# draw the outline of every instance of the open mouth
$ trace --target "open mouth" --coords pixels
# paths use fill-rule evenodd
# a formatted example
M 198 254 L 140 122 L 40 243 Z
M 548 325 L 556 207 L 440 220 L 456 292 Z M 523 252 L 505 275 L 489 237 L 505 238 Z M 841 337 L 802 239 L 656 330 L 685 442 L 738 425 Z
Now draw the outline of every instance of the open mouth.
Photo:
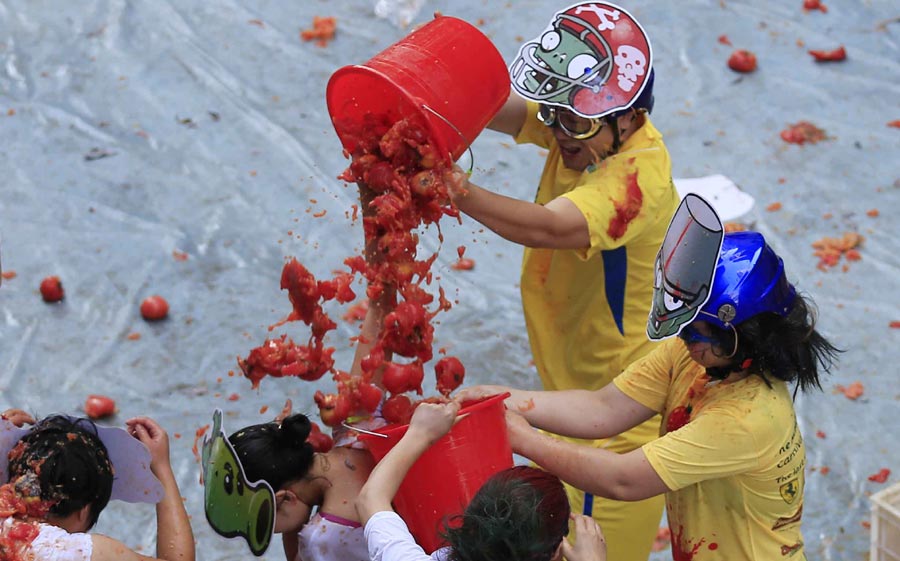
M 576 155 L 581 151 L 581 147 L 577 145 L 573 146 L 560 145 L 560 150 L 562 155 L 565 156 L 572 157 Z

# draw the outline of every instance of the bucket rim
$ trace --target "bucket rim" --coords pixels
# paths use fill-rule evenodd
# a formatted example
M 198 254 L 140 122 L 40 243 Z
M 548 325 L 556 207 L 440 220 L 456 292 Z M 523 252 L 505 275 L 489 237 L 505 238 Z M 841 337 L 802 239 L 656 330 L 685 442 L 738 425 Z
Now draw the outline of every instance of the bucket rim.
M 492 395 L 465 402 L 458 412 L 457 416 L 465 415 L 485 409 L 493 405 L 498 401 L 502 402 L 512 395 L 508 391 Z M 400 425 L 394 423 L 371 432 L 375 434 L 359 433 L 358 438 L 362 441 L 367 442 L 372 441 L 376 442 L 381 440 L 385 437 L 389 438 L 397 436 L 401 437 L 409 427 L 409 423 Z
M 449 123 L 449 121 L 424 101 L 393 81 L 391 77 L 379 70 L 363 64 L 351 64 L 342 67 L 333 72 L 326 86 L 326 104 L 330 119 L 341 144 L 345 144 L 344 134 L 338 129 L 335 103 L 335 99 L 341 91 L 342 82 L 346 79 L 359 74 L 367 75 L 371 78 L 376 78 L 392 88 L 398 96 L 402 98 L 418 113 L 428 130 L 429 138 L 445 162 L 452 165 L 452 155 L 445 139 L 440 133 L 432 115 L 436 115 L 443 123 Z M 468 141 L 457 129 L 464 142 Z M 452 128 L 457 128 L 451 123 Z

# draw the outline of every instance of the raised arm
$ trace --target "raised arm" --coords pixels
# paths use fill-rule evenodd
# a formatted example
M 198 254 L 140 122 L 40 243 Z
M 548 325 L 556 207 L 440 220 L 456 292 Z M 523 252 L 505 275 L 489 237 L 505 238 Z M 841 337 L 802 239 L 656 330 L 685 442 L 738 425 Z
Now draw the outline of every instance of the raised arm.
M 129 432 L 149 448 L 151 455 L 150 469 L 163 485 L 164 497 L 156 506 L 157 520 L 157 557 L 165 561 L 195 561 L 195 546 L 191 526 L 170 462 L 168 436 L 164 429 L 153 420 L 147 417 L 137 417 L 126 421 Z
M 516 138 L 521 130 L 527 117 L 527 106 L 526 101 L 511 89 L 508 98 L 500 110 L 487 125 L 489 129 L 508 134 Z
M 435 404 L 423 403 L 417 407 L 406 433 L 401 439 L 375 467 L 359 494 L 355 504 L 363 526 L 377 512 L 392 510 L 391 503 L 402 481 L 413 464 L 431 445 L 449 431 L 455 421 L 460 404 L 455 400 L 444 404 Z

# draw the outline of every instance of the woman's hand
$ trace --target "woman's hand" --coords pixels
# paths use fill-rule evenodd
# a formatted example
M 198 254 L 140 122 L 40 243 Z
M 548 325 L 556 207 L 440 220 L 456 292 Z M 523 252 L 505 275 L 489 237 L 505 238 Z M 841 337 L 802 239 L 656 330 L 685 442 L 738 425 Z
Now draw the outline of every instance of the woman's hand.
M 455 423 L 461 403 L 455 400 L 441 404 L 423 403 L 417 406 L 410 422 L 409 432 L 418 435 L 427 442 L 429 446 L 447 433 Z
M 155 421 L 147 417 L 136 417 L 126 421 L 127 430 L 131 435 L 139 440 L 147 447 L 150 452 L 151 457 L 150 466 L 151 470 L 154 474 L 158 475 L 157 471 L 161 468 L 171 468 L 169 456 L 169 447 L 168 436 L 165 430 Z
M 468 193 L 469 178 L 469 174 L 457 164 L 453 164 L 452 168 L 448 169 L 443 172 L 442 179 L 452 202 L 458 206 L 460 200 L 466 197 Z
M 562 554 L 569 561 L 606 561 L 607 555 L 605 539 L 599 526 L 590 516 L 570 514 L 574 524 L 576 542 L 574 546 L 565 538 L 562 542 Z
M 20 409 L 11 408 L 3 412 L 0 418 L 10 421 L 14 425 L 21 428 L 25 424 L 35 424 L 35 419 L 30 414 Z

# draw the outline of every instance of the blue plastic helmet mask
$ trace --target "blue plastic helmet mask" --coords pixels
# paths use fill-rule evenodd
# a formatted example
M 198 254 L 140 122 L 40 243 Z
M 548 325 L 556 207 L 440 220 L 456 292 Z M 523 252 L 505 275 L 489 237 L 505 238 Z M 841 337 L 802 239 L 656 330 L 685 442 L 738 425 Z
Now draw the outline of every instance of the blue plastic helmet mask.
M 652 305 L 647 325 L 647 334 L 650 339 L 657 340 L 677 335 L 683 327 L 693 321 L 710 295 L 723 236 L 723 227 L 721 221 L 712 206 L 702 198 L 694 194 L 688 194 L 682 201 L 672 219 L 656 259 L 656 275 Z
M 702 307 L 700 319 L 722 329 L 729 329 L 759 314 L 769 312 L 784 316 L 791 310 L 796 294 L 795 289 L 787 280 L 782 259 L 768 245 L 761 234 L 754 232 L 736 232 L 725 234 L 715 273 L 715 278 L 709 298 Z

